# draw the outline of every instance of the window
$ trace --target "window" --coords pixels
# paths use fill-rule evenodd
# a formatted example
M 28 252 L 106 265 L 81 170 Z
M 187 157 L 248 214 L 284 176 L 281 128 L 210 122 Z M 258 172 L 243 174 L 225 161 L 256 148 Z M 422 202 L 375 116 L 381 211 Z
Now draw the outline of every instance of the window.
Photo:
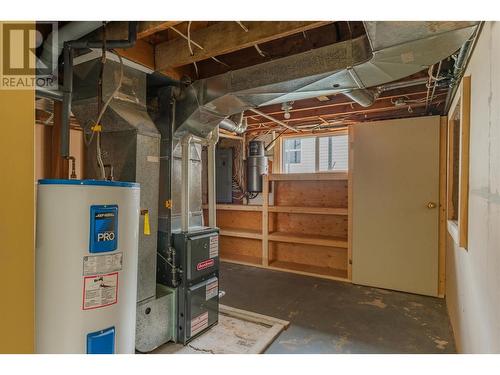
M 337 171 L 346 171 L 348 168 L 348 136 L 346 132 L 342 132 L 337 135 L 327 136 L 314 136 L 285 138 L 283 142 L 282 169 L 282 173 L 307 173 Z
M 348 169 L 348 137 L 347 134 L 342 135 L 323 137 L 319 137 L 319 171 L 344 171 Z
M 457 92 L 457 97 L 452 104 L 450 108 L 448 122 L 448 165 L 447 188 L 447 207 L 448 231 L 456 243 L 463 248 L 467 249 L 468 215 L 468 199 L 469 159 L 470 98 L 470 76 L 465 76 L 462 80 L 461 84 Z
M 297 164 L 301 163 L 301 139 L 293 139 L 289 140 L 285 140 L 285 162 L 288 164 Z

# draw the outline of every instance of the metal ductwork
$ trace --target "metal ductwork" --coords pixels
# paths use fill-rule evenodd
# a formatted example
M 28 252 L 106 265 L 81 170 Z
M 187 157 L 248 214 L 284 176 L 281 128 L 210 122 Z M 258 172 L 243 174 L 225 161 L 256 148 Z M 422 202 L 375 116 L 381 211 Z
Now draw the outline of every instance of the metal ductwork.
M 375 21 L 365 23 L 366 35 L 350 40 L 334 44 L 201 80 L 196 81 L 184 90 L 183 94 L 176 107 L 175 135 L 179 137 L 189 133 L 205 138 L 222 121 L 230 116 L 248 109 L 273 104 L 338 93 L 344 93 L 362 105 L 370 105 L 376 92 L 367 92 L 367 88 L 379 86 L 412 75 L 449 56 L 459 49 L 472 35 L 479 22 L 411 22 Z
M 100 122 L 102 126 L 101 137 L 104 164 L 109 167 L 109 175 L 112 170 L 113 178 L 119 181 L 139 182 L 141 186 L 141 208 L 148 210 L 152 227 L 151 232 L 156 233 L 158 205 L 159 158 L 160 134 L 148 113 L 146 105 L 146 73 L 123 65 L 123 77 L 120 89 L 111 101 Z M 90 138 L 90 127 L 94 125 L 98 115 L 98 92 L 97 88 L 101 67 L 101 57 L 73 66 L 73 93 L 71 106 L 73 114 L 84 129 L 86 138 Z M 138 302 L 155 295 L 156 247 L 156 235 L 148 236 L 140 232 L 139 244 Z M 104 65 L 102 102 L 105 102 L 117 87 L 121 73 L 121 64 L 108 59 Z M 85 169 L 86 177 L 100 179 L 100 173 L 96 158 L 97 137 L 95 135 L 87 147 Z
M 372 105 L 375 101 L 379 95 L 378 91 L 366 89 L 355 89 L 357 90 L 347 91 L 343 93 L 343 94 L 352 100 L 364 107 L 368 107 Z
M 248 124 L 247 123 L 247 119 L 243 116 L 244 112 L 241 112 L 241 113 L 230 117 L 223 120 L 219 123 L 219 127 L 228 131 L 234 132 L 238 134 L 241 134 L 245 132 L 247 128 Z

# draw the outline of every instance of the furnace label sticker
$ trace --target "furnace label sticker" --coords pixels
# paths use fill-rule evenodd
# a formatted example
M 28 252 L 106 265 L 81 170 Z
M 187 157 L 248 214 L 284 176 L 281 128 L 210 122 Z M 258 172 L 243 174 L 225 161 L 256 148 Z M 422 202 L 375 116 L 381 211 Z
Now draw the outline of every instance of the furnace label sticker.
M 200 271 L 214 266 L 215 263 L 213 259 L 208 259 L 203 261 L 199 263 L 198 263 L 196 267 L 197 271 Z
M 216 297 L 218 294 L 218 280 L 214 280 L 216 281 L 211 282 L 206 285 L 206 299 L 207 301 L 212 298 Z
M 83 296 L 83 304 L 82 309 L 87 310 L 99 308 L 112 305 L 117 303 L 118 291 L 118 272 L 108 274 L 88 276 L 84 277 Z
M 83 256 L 83 276 L 88 276 L 92 275 L 105 274 L 122 270 L 123 262 L 123 253 L 115 253 L 115 254 L 96 256 Z
M 191 336 L 193 336 L 200 332 L 208 327 L 208 311 L 207 311 L 196 317 L 191 320 Z
M 219 250 L 219 236 L 217 235 L 210 237 L 209 257 L 212 258 L 218 257 L 219 253 L 218 248 Z

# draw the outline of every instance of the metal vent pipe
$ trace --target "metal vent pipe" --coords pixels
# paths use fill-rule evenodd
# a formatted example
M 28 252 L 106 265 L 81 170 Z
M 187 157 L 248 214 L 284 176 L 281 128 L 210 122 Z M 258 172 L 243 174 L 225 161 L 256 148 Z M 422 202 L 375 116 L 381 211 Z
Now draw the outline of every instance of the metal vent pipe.
M 360 105 L 364 107 L 368 107 L 372 105 L 375 101 L 379 95 L 378 91 L 365 89 L 357 89 L 351 91 L 343 92 L 343 94 Z
M 338 93 L 346 94 L 353 100 L 364 106 L 368 106 L 373 103 L 377 95 L 376 91 L 366 91 L 390 82 L 394 82 L 423 70 L 456 52 L 473 34 L 479 22 L 469 21 L 445 22 L 407 22 L 375 21 L 365 23 L 366 35 L 343 42 L 333 44 L 237 70 L 193 82 L 184 92 L 177 105 L 175 131 L 176 137 L 181 137 L 185 134 L 194 134 L 203 138 L 207 137 L 214 128 L 231 115 L 263 106 Z

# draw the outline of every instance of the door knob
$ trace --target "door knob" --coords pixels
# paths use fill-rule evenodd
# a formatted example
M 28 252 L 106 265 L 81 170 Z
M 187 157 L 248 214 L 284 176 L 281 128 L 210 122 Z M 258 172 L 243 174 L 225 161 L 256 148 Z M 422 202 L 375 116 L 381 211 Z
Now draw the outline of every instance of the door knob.
M 432 209 L 436 208 L 437 204 L 433 202 L 428 202 L 427 207 L 428 209 Z

